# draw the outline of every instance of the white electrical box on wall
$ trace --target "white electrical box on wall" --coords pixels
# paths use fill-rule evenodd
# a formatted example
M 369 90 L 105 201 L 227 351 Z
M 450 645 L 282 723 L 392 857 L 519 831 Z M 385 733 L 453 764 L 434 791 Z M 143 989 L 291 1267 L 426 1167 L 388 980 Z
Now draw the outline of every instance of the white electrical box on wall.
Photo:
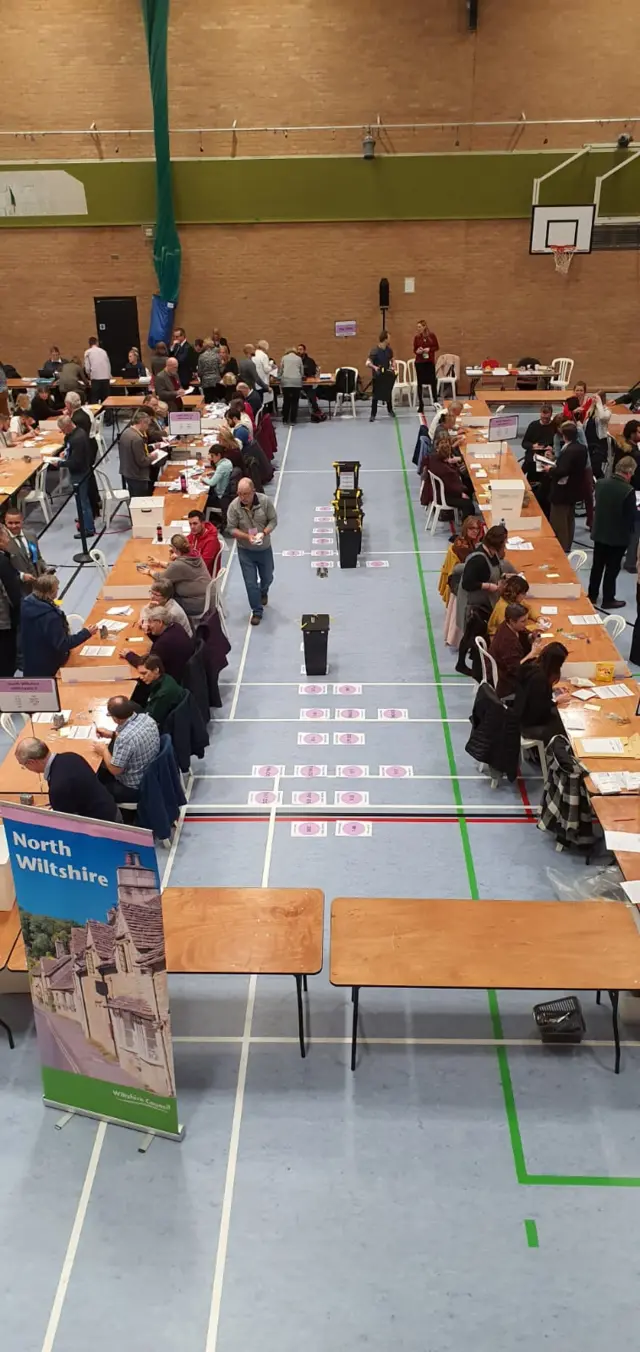
M 415 277 L 405 277 L 404 282 L 404 290 L 406 294 L 411 294 L 415 293 Z

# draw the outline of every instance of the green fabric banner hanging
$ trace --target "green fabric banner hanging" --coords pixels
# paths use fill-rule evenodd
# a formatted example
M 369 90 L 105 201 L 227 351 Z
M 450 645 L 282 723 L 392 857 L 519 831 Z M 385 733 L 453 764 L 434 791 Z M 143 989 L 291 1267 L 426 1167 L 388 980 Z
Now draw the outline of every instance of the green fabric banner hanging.
M 140 0 L 146 34 L 153 113 L 157 198 L 154 261 L 161 300 L 176 304 L 179 292 L 181 264 L 181 247 L 175 221 L 171 168 L 168 111 L 167 38 L 170 0 Z

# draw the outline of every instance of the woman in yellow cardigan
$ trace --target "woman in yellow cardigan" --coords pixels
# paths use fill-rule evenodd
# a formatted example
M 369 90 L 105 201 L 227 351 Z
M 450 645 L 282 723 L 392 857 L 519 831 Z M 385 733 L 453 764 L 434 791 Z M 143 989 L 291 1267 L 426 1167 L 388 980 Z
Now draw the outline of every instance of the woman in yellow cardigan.
M 498 598 L 488 621 L 488 631 L 489 637 L 493 637 L 505 617 L 506 607 L 510 604 L 518 603 L 525 607 L 529 613 L 529 617 L 526 628 L 530 631 L 539 628 L 539 614 L 525 598 L 529 588 L 529 582 L 518 573 L 509 575 L 504 579 L 502 593 Z

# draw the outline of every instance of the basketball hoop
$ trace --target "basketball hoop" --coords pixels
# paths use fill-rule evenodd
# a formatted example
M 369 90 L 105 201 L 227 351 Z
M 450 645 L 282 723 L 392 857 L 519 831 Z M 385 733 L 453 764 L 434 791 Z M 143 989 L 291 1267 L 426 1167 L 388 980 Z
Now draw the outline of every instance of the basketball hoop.
M 577 249 L 573 246 L 563 245 L 550 245 L 554 258 L 556 272 L 563 275 L 567 275 L 574 255 Z

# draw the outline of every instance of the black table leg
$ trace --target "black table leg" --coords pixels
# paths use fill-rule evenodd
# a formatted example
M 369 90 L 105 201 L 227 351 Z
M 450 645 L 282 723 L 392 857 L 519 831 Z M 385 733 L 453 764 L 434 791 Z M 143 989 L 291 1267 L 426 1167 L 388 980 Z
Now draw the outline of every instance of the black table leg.
M 305 992 L 308 992 L 308 988 L 307 977 L 305 974 L 303 977 L 303 988 Z
M 352 1001 L 353 1005 L 352 1018 L 352 1036 L 351 1059 L 351 1070 L 355 1071 L 356 1066 L 357 1048 L 358 1023 L 359 1005 L 359 987 L 352 987 Z
M 8 1024 L 4 1020 L 0 1018 L 0 1025 L 6 1032 L 10 1048 L 13 1050 L 15 1045 L 12 1032 Z
M 620 1046 L 618 1020 L 618 1010 L 619 992 L 610 990 L 609 995 L 612 1007 L 612 1018 L 615 1049 L 615 1073 L 619 1075 L 620 1069 Z
M 306 988 L 306 979 L 299 975 L 295 976 L 297 995 L 298 1017 L 298 1024 L 300 1048 L 302 1058 L 306 1057 L 303 1009 L 302 990 L 302 984 L 304 978 Z
M 596 1002 L 599 1006 L 601 1003 L 601 991 L 597 989 L 596 994 Z

